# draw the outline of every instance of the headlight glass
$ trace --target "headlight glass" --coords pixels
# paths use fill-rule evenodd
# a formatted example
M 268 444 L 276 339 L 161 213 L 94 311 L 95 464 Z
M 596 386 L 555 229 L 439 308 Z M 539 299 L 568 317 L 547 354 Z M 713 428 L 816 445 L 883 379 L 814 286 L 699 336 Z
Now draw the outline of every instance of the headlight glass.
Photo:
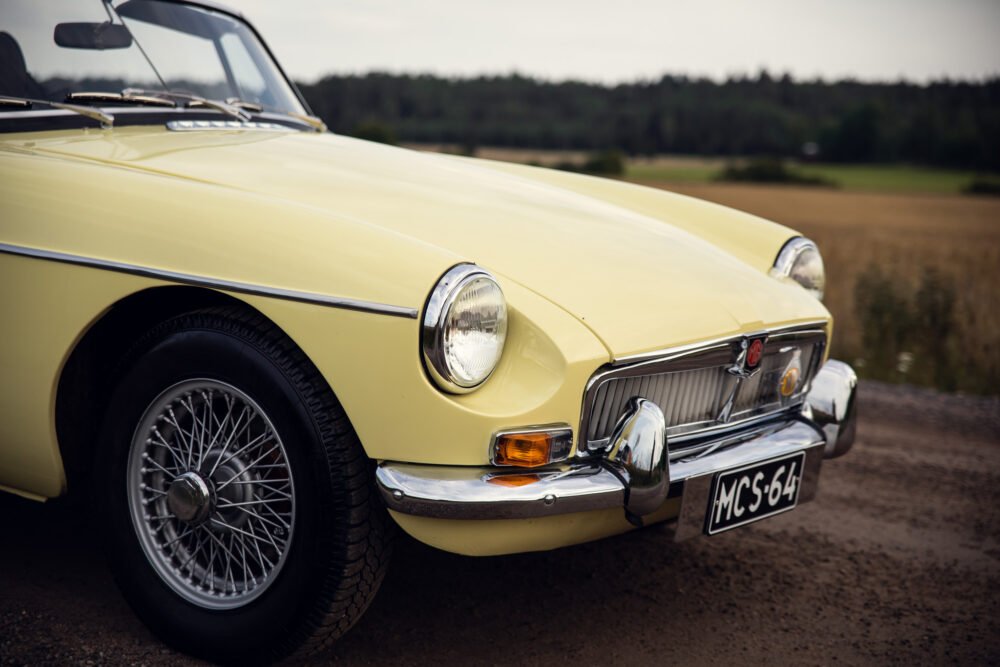
M 822 257 L 815 243 L 808 239 L 800 237 L 788 241 L 779 253 L 771 272 L 773 276 L 780 278 L 790 278 L 798 283 L 816 298 L 822 300 L 825 288 L 825 271 Z
M 423 328 L 423 353 L 429 374 L 442 389 L 454 393 L 466 393 L 481 385 L 493 372 L 501 358 L 507 332 L 507 313 L 505 297 L 495 279 L 486 271 L 473 265 L 459 265 L 448 271 L 436 285 L 429 298 L 425 312 Z

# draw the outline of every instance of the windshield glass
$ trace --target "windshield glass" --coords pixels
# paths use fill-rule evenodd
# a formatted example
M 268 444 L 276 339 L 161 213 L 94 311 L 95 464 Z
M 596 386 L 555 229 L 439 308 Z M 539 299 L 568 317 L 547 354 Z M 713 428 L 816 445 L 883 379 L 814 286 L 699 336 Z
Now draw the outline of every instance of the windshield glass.
M 243 22 L 227 14 L 195 6 L 161 0 L 118 0 L 107 4 L 102 0 L 0 0 L 0 95 L 65 103 L 72 93 L 119 93 L 127 88 L 181 92 L 219 100 L 233 99 L 263 106 L 264 110 L 300 114 L 306 113 L 298 98 L 252 30 Z

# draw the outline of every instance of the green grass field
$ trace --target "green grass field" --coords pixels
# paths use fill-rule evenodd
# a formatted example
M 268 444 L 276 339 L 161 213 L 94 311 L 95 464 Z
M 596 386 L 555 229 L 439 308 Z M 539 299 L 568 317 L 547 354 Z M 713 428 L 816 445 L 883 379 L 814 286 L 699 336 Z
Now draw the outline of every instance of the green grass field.
M 977 176 L 976 172 L 969 171 L 894 165 L 793 164 L 792 169 L 808 176 L 818 176 L 835 183 L 842 189 L 857 191 L 914 193 L 961 193 Z M 667 157 L 663 158 L 637 158 L 628 161 L 626 177 L 631 180 L 662 183 L 703 183 L 712 181 L 725 165 L 727 161 L 719 159 Z M 1000 182 L 1000 174 L 986 175 L 987 180 Z
M 790 162 L 790 170 L 806 176 L 817 176 L 836 184 L 837 188 L 848 191 L 911 194 L 923 193 L 938 194 L 960 194 L 976 178 L 1000 184 L 1000 173 L 978 174 L 973 171 L 898 165 L 854 165 L 813 163 L 807 164 Z M 676 184 L 699 184 L 713 182 L 730 161 L 723 158 L 688 156 L 657 156 L 653 157 L 633 157 L 626 160 L 625 179 L 644 183 L 665 186 Z M 481 147 L 475 152 L 478 157 L 503 161 L 554 166 L 562 162 L 584 163 L 589 154 L 583 151 Z M 410 145 L 418 150 L 460 152 L 460 147 L 443 145 Z

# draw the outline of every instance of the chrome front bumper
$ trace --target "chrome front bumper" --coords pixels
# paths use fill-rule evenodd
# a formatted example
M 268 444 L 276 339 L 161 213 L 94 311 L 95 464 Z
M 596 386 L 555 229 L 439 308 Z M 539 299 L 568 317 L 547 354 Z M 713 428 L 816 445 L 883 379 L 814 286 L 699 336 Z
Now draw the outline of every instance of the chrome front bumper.
M 793 419 L 764 425 L 734 441 L 686 458 L 669 458 L 664 440 L 664 425 L 658 408 L 638 399 L 622 421 L 606 456 L 583 458 L 538 470 L 489 467 L 452 467 L 385 462 L 378 467 L 375 478 L 388 508 L 404 514 L 446 519 L 511 519 L 537 517 L 621 507 L 633 523 L 641 524 L 641 517 L 654 511 L 669 498 L 682 498 L 676 533 L 678 539 L 700 533 L 713 477 L 720 472 L 800 452 L 807 453 L 799 494 L 799 503 L 814 498 L 822 460 L 847 453 L 854 440 L 856 413 L 855 400 L 856 376 L 847 363 L 828 361 L 814 380 L 802 412 Z

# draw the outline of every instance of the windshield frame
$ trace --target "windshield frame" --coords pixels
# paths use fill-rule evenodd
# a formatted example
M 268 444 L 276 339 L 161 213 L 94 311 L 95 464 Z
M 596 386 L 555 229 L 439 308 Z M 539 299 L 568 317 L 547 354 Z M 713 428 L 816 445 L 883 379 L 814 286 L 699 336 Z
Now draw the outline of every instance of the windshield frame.
M 16 121 L 20 119 L 31 120 L 29 131 L 41 129 L 64 129 L 69 125 L 86 126 L 95 124 L 84 117 L 71 111 L 34 106 L 30 110 L 0 110 L 0 133 L 25 130 L 24 126 Z M 211 0 L 158 0 L 173 4 L 190 6 L 227 15 L 245 25 L 258 42 L 280 76 L 287 85 L 307 116 L 315 115 L 296 83 L 289 77 L 281 63 L 275 56 L 270 46 L 253 23 L 239 10 Z M 163 118 L 186 118 L 192 115 L 202 118 L 212 117 L 218 118 L 223 112 L 200 109 L 175 108 L 170 110 L 138 107 L 128 109 L 129 124 L 142 124 L 139 116 L 148 117 L 149 123 L 164 122 Z M 317 125 L 295 115 L 290 115 L 265 112 L 253 114 L 267 120 L 315 131 Z M 77 118 L 76 122 L 67 123 L 67 116 Z M 57 119 L 61 121 L 46 127 L 47 123 Z M 119 114 L 125 109 L 115 108 L 115 115 Z M 34 100 L 44 105 L 50 104 L 43 100 Z M 94 109 L 103 108 L 95 104 Z

